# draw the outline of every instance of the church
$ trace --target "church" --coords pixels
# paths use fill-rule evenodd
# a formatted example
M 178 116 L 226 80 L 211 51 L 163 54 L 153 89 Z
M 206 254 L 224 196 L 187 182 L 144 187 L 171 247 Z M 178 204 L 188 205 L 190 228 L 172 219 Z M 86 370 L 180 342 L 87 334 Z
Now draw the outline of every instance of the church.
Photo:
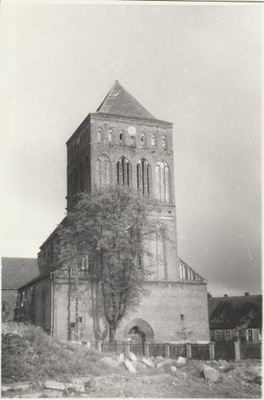
M 137 309 L 130 312 L 121 322 L 116 333 L 116 340 L 125 341 L 138 334 L 146 341 L 163 342 L 210 342 L 208 315 L 207 292 L 207 281 L 182 260 L 178 257 L 177 238 L 176 207 L 174 181 L 173 124 L 156 118 L 151 114 L 131 95 L 122 87 L 118 80 L 113 86 L 97 110 L 86 117 L 67 142 L 67 211 L 73 211 L 75 195 L 79 192 L 90 192 L 95 187 L 122 185 L 136 189 L 144 195 L 156 200 L 155 213 L 150 216 L 156 219 L 159 228 L 151 246 L 154 254 L 152 268 L 153 272 L 146 284 L 149 293 L 144 296 Z M 69 296 L 69 281 L 59 273 L 56 252 L 58 237 L 57 227 L 40 247 L 38 255 L 38 275 L 18 289 L 16 316 L 17 321 L 27 320 L 40 326 L 53 337 L 62 340 L 75 340 L 76 318 L 74 311 L 76 298 Z M 83 341 L 95 343 L 94 325 L 92 320 L 89 290 L 84 290 L 79 300 L 78 327 L 78 338 Z M 67 217 L 58 225 L 65 223 Z M 85 285 L 84 279 L 81 284 Z

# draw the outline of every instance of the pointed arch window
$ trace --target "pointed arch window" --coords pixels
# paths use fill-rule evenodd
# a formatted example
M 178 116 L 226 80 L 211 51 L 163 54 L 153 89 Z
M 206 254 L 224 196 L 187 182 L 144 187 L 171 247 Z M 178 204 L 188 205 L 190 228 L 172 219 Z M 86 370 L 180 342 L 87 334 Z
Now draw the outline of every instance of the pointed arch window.
M 125 156 L 121 157 L 117 163 L 117 181 L 118 185 L 129 186 L 131 185 L 131 165 L 129 161 Z
M 112 142 L 113 138 L 113 131 L 110 129 L 108 132 L 108 142 Z
M 151 146 L 156 148 L 157 144 L 157 139 L 155 134 L 153 134 L 151 138 Z
M 149 163 L 146 159 L 141 159 L 137 164 L 137 187 L 140 192 L 145 196 L 150 196 L 151 190 L 151 167 Z
M 156 275 L 158 280 L 162 280 L 167 279 L 167 269 L 166 250 L 166 243 L 165 230 L 164 226 L 160 223 L 158 223 L 156 234 Z
M 100 142 L 102 141 L 102 129 L 100 128 L 98 128 L 97 133 L 97 141 Z
M 146 145 L 146 137 L 145 133 L 142 133 L 141 135 L 140 142 L 142 147 L 145 147 Z
M 163 203 L 169 203 L 170 201 L 170 171 L 168 165 L 165 161 L 161 161 L 163 162 L 159 162 L 156 166 L 156 196 L 159 201 Z
M 162 149 L 167 149 L 167 139 L 164 135 L 162 138 Z
M 120 130 L 119 135 L 119 142 L 122 143 L 124 142 L 124 131 L 122 130 Z
M 110 185 L 110 173 L 111 167 L 109 157 L 103 154 L 97 160 L 96 170 L 97 174 L 97 184 L 99 188 L 102 188 L 108 185 Z

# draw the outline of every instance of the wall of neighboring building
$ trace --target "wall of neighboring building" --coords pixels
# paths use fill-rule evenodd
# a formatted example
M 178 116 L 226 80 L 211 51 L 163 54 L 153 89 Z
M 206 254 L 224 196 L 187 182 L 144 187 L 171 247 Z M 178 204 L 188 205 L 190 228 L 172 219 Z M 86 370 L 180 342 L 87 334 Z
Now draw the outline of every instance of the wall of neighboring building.
M 216 330 L 211 329 L 210 332 L 211 341 L 216 342 L 222 342 L 237 341 L 238 339 L 238 330 L 236 329 L 214 329 Z M 241 335 L 243 336 L 241 340 L 250 343 L 256 343 L 261 341 L 261 333 L 259 328 L 249 328 L 244 330 L 246 331 Z
M 176 342 L 181 340 L 200 341 L 210 341 L 207 302 L 207 285 L 195 283 L 156 283 L 148 284 L 149 294 L 142 299 L 137 311 L 130 313 L 121 323 L 116 335 L 116 340 L 124 340 L 124 333 L 127 325 L 135 319 L 141 319 L 147 322 L 154 331 L 154 340 L 164 342 Z

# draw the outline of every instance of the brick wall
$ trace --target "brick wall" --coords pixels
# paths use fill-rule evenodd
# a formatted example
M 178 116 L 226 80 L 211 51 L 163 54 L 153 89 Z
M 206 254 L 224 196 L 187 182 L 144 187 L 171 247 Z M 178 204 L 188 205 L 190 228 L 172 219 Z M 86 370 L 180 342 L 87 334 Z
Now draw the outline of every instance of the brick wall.
M 192 341 L 203 340 L 210 340 L 207 303 L 207 285 L 194 283 L 155 283 L 147 285 L 150 293 L 142 299 L 137 311 L 130 313 L 127 318 L 123 320 L 117 332 L 116 340 L 124 340 L 124 332 L 127 324 L 137 318 L 143 319 L 152 327 L 155 336 L 154 341 L 165 341 L 171 342 L 183 339 Z

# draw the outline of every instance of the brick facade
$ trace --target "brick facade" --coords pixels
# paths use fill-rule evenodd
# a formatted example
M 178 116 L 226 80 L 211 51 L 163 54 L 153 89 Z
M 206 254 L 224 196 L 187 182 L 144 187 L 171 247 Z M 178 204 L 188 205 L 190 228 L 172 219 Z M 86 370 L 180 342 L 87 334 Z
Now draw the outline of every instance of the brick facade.
M 155 341 L 209 340 L 208 315 L 206 289 L 206 281 L 179 259 L 177 245 L 175 192 L 174 183 L 174 165 L 172 124 L 155 118 L 150 114 L 131 96 L 123 89 L 119 82 L 115 82 L 113 87 L 96 113 L 89 114 L 67 142 L 67 210 L 72 211 L 75 200 L 75 194 L 79 191 L 92 191 L 94 186 L 125 185 L 139 190 L 145 195 L 157 200 L 157 207 L 148 216 L 156 220 L 159 227 L 159 233 L 145 244 L 153 254 L 153 259 L 143 259 L 143 264 L 151 267 L 152 274 L 148 283 L 149 294 L 143 298 L 137 310 L 129 314 L 122 322 L 117 331 L 117 340 L 123 340 L 129 333 L 128 328 L 134 320 L 141 320 L 153 333 Z M 69 338 L 68 326 L 69 308 L 70 312 L 71 337 L 75 326 L 74 299 L 69 303 L 69 294 L 67 281 L 63 283 L 49 276 L 50 282 L 46 289 L 50 299 L 45 306 L 50 315 L 45 323 L 54 336 L 64 340 Z M 90 308 L 89 287 L 84 297 L 80 302 L 79 323 L 82 338 L 92 341 L 94 336 L 92 319 L 89 315 Z M 42 246 L 39 254 L 42 270 L 51 271 L 56 270 L 56 256 L 54 250 L 56 243 L 56 229 Z M 43 303 L 38 299 L 36 307 L 37 313 L 43 313 Z M 44 296 L 41 284 L 37 290 L 37 297 Z M 36 324 L 41 324 L 40 317 L 36 317 Z

